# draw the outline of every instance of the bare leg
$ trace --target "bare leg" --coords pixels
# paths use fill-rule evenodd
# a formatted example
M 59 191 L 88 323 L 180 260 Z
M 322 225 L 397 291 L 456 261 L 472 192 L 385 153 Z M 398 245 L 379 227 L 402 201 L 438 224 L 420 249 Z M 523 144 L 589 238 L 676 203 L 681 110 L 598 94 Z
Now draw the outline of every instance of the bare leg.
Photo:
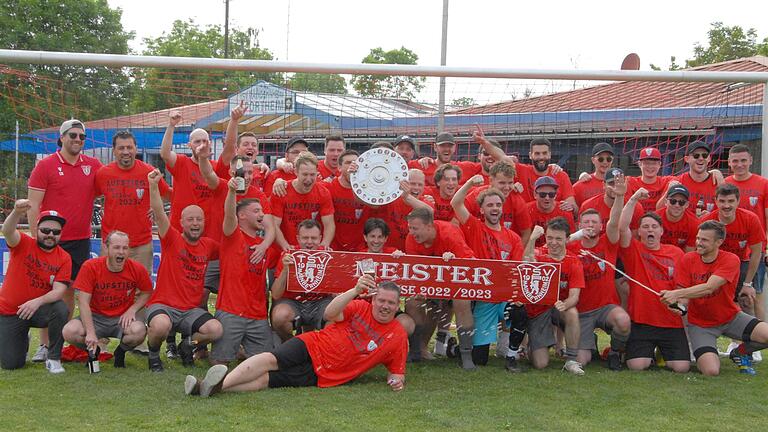
M 283 342 L 284 342 L 293 337 L 293 322 L 295 318 L 295 313 L 292 307 L 287 304 L 284 303 L 273 306 L 271 316 L 272 327 Z
M 268 372 L 278 370 L 277 359 L 272 353 L 266 352 L 251 357 L 247 359 L 228 374 L 224 380 L 222 390 L 229 392 L 255 391 L 262 390 L 268 387 Z

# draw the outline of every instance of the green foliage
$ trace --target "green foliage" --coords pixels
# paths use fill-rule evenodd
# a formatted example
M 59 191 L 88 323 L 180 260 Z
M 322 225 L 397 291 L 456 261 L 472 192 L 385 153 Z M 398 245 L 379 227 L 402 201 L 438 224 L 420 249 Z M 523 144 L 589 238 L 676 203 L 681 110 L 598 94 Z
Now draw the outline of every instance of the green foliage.
M 713 22 L 711 28 L 708 32 L 708 42 L 706 47 L 698 43 L 694 47 L 694 58 L 686 61 L 686 67 L 692 67 L 721 62 L 740 58 L 749 57 L 757 54 L 759 50 L 757 42 L 757 34 L 755 29 L 751 28 L 745 31 L 741 26 L 726 26 L 721 22 Z
M 352 77 L 351 83 L 356 92 L 362 96 L 383 97 L 406 99 L 414 99 L 417 93 L 422 90 L 426 81 L 426 77 L 372 75 L 356 75 Z M 371 50 L 369 54 L 362 60 L 363 63 L 374 64 L 390 64 L 417 65 L 418 55 L 405 47 L 386 51 L 379 47 Z
M 341 75 L 335 74 L 305 73 L 296 73 L 288 79 L 287 84 L 288 88 L 297 91 L 315 92 L 337 94 L 349 94 L 346 85 L 346 81 Z
M 450 105 L 454 106 L 455 107 L 468 107 L 476 105 L 476 101 L 471 97 L 462 97 L 453 100 Z
M 681 67 L 680 65 L 676 63 L 676 56 L 670 56 L 670 63 L 667 69 L 667 70 L 672 71 L 678 70 L 682 68 Z M 650 64 L 650 68 L 653 70 L 658 71 L 663 70 L 659 67 L 653 64 Z
M 131 101 L 131 110 L 135 112 L 150 111 L 223 98 L 253 84 L 260 79 L 279 84 L 283 82 L 281 74 L 234 71 L 218 72 L 208 70 L 188 69 L 153 69 L 137 69 L 134 74 L 135 79 Z M 217 25 L 202 27 L 191 21 L 176 20 L 171 30 L 156 38 L 146 38 L 144 55 L 214 58 L 221 58 L 224 54 L 224 36 L 221 27 Z M 258 41 L 259 29 L 249 28 L 245 30 L 230 29 L 229 50 L 229 58 L 239 59 L 272 60 L 274 55 L 268 50 L 260 47 Z

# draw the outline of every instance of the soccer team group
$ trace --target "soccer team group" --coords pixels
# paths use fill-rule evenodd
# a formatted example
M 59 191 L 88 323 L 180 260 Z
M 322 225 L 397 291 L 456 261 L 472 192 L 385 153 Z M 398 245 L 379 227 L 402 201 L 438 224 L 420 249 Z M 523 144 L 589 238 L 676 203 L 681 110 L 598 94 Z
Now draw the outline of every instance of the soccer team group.
M 370 206 L 354 196 L 350 181 L 359 153 L 346 148 L 343 136 L 327 136 L 320 162 L 303 138 L 291 138 L 274 170 L 255 160 L 259 153 L 257 135 L 236 130 L 247 108 L 233 108 L 221 155 L 213 161 L 208 132 L 195 128 L 188 137 L 192 157 L 173 152 L 173 135 L 182 115 L 171 111 L 160 154 L 172 180 L 170 188 L 159 170 L 137 159 L 137 144 L 131 132 L 118 132 L 112 139 L 114 161 L 106 166 L 82 153 L 87 131 L 80 120 L 66 120 L 60 127 L 59 150 L 39 161 L 28 180 L 28 197 L 17 201 L 1 228 L 11 255 L 0 293 L 0 367 L 18 369 L 26 364 L 32 326 L 40 329 L 40 346 L 32 361 L 44 361 L 49 372 L 62 374 L 61 354 L 64 341 L 93 353 L 109 338 L 118 338 L 113 366 L 125 367 L 125 354 L 147 343 L 149 370 L 163 372 L 160 350 L 165 341 L 167 359 L 179 358 L 185 366 L 205 357 L 213 365 L 202 379 L 186 376 L 185 394 L 208 396 L 220 391 L 251 391 L 274 387 L 342 385 L 381 363 L 388 369 L 387 384 L 395 391 L 404 389 L 406 363 L 430 360 L 437 356 L 455 357 L 465 371 L 487 364 L 492 343 L 509 372 L 548 367 L 551 347 L 565 360 L 563 370 L 581 376 L 597 349 L 597 327 L 611 336 L 606 358 L 609 369 L 646 369 L 655 364 L 685 374 L 693 361 L 703 375 L 719 374 L 718 336 L 731 337 L 728 355 L 743 373 L 755 374 L 752 364 L 768 341 L 763 294 L 768 203 L 768 180 L 751 172 L 750 148 L 735 144 L 728 153 L 729 177 L 709 168 L 712 151 L 705 142 L 689 143 L 684 154 L 688 171 L 679 176 L 661 176 L 662 156 L 656 147 L 643 148 L 636 156 L 642 175 L 632 178 L 612 166 L 617 156 L 611 144 L 600 142 L 592 148 L 593 173 L 584 173 L 573 186 L 567 173 L 551 162 L 551 141 L 537 137 L 530 142 L 531 165 L 520 163 L 478 127 L 472 137 L 479 146 L 478 162 L 455 161 L 456 143 L 451 133 L 440 133 L 434 141 L 435 158 L 416 156 L 417 142 L 409 135 L 370 146 L 394 150 L 409 163 L 408 179 L 400 182 L 402 196 L 389 204 Z M 286 291 L 289 273 L 296 270 L 291 249 L 356 251 L 404 255 L 560 263 L 559 300 L 552 306 L 411 297 L 401 302 L 397 281 L 379 281 L 366 273 L 339 295 Z M 93 202 L 104 196 L 101 257 L 89 259 Z M 161 257 L 155 285 L 151 282 L 153 224 L 160 239 Z M 217 293 L 214 315 L 208 311 L 209 293 Z M 26 215 L 31 236 L 16 228 Z M 79 315 L 73 319 L 76 291 Z

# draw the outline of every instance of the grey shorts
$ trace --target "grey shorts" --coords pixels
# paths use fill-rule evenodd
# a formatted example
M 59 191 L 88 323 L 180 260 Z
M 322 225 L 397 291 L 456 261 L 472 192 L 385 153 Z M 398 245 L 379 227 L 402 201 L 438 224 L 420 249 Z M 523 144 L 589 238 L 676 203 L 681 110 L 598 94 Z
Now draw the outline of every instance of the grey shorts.
M 223 325 L 223 336 L 213 343 L 211 355 L 212 359 L 223 362 L 230 362 L 235 360 L 239 347 L 243 346 L 247 357 L 274 349 L 272 332 L 267 319 L 256 320 L 243 317 L 217 310 L 214 317 Z
M 204 279 L 204 287 L 213 293 L 218 293 L 219 289 L 220 279 L 220 264 L 219 260 L 212 260 L 208 262 L 208 264 Z
M 609 334 L 611 330 L 608 325 L 607 321 L 609 313 L 618 306 L 611 304 L 609 304 L 588 312 L 582 313 L 579 314 L 580 330 L 579 350 L 591 350 L 596 349 L 594 337 L 594 330 L 597 328 L 603 329 Z
M 97 338 L 113 338 L 122 339 L 123 334 L 123 330 L 119 322 L 120 316 L 114 317 L 108 317 L 103 315 L 92 313 L 92 318 Z M 79 316 L 75 319 L 82 321 L 81 317 Z
M 283 304 L 288 304 L 293 310 L 296 317 L 301 317 L 300 321 L 301 325 L 305 325 L 310 326 L 316 329 L 321 329 L 324 322 L 323 316 L 326 308 L 333 298 L 329 296 L 325 298 L 317 300 L 300 302 L 292 299 L 279 299 L 273 302 L 273 309 L 276 305 Z
M 749 337 L 753 329 L 760 322 L 756 318 L 740 311 L 735 316 L 731 321 L 723 325 L 715 327 L 701 327 L 688 323 L 687 327 L 689 339 L 693 353 L 696 358 L 707 352 L 717 353 L 717 338 L 722 335 L 738 340 L 749 341 Z
M 171 319 L 172 325 L 172 332 L 180 332 L 184 337 L 189 336 L 196 332 L 204 323 L 213 318 L 208 312 L 199 308 L 195 308 L 184 311 L 161 304 L 152 304 L 146 308 L 146 322 L 148 326 L 153 317 L 159 314 L 165 314 Z
M 556 308 L 552 307 L 545 312 L 528 321 L 528 325 L 527 329 L 529 340 L 529 352 L 542 348 L 548 348 L 555 345 L 556 341 L 552 325 L 556 325 L 562 327 L 562 323 L 559 312 Z

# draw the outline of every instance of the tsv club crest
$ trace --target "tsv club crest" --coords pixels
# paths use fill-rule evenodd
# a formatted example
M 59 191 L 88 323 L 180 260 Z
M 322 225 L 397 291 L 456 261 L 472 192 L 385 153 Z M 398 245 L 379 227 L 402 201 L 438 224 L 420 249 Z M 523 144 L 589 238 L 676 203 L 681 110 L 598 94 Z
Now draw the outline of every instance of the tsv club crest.
M 531 303 L 537 303 L 545 297 L 550 288 L 550 285 L 557 268 L 554 264 L 533 265 L 525 263 L 517 265 L 522 290 L 524 297 Z
M 752 207 L 756 206 L 758 201 L 758 197 L 754 196 L 750 196 L 752 197 L 749 197 L 749 202 Z
M 144 194 L 144 189 L 142 188 L 136 188 L 135 191 L 136 191 L 136 195 L 139 200 L 141 200 Z
M 52 286 L 55 280 L 55 275 L 50 275 L 49 280 L 49 284 Z
M 81 165 L 81 168 L 83 172 L 86 176 L 90 175 L 91 171 L 91 166 L 89 165 Z
M 355 218 L 358 220 L 362 217 L 363 209 L 355 209 Z
M 318 212 L 319 211 L 314 211 L 312 212 L 311 213 L 311 219 L 313 220 L 317 220 Z
M 597 264 L 601 272 L 605 272 L 605 262 L 601 261 L 598 261 Z
M 743 249 L 744 248 L 746 247 L 747 241 L 745 240 L 741 240 L 743 241 L 739 241 L 739 248 Z
M 712 212 L 714 208 L 714 203 L 707 203 L 706 206 L 708 212 Z
M 507 229 L 511 229 L 512 223 L 509 221 L 505 221 L 504 223 L 504 227 Z
M 652 152 L 652 149 L 650 148 L 646 148 L 645 150 L 646 156 L 651 156 Z
M 296 277 L 299 284 L 306 292 L 310 292 L 317 288 L 324 278 L 327 266 L 332 257 L 328 252 L 322 251 L 295 251 L 292 255 L 296 268 Z
M 669 266 L 668 269 L 668 277 L 672 278 L 674 276 L 674 272 L 675 270 L 673 266 Z

